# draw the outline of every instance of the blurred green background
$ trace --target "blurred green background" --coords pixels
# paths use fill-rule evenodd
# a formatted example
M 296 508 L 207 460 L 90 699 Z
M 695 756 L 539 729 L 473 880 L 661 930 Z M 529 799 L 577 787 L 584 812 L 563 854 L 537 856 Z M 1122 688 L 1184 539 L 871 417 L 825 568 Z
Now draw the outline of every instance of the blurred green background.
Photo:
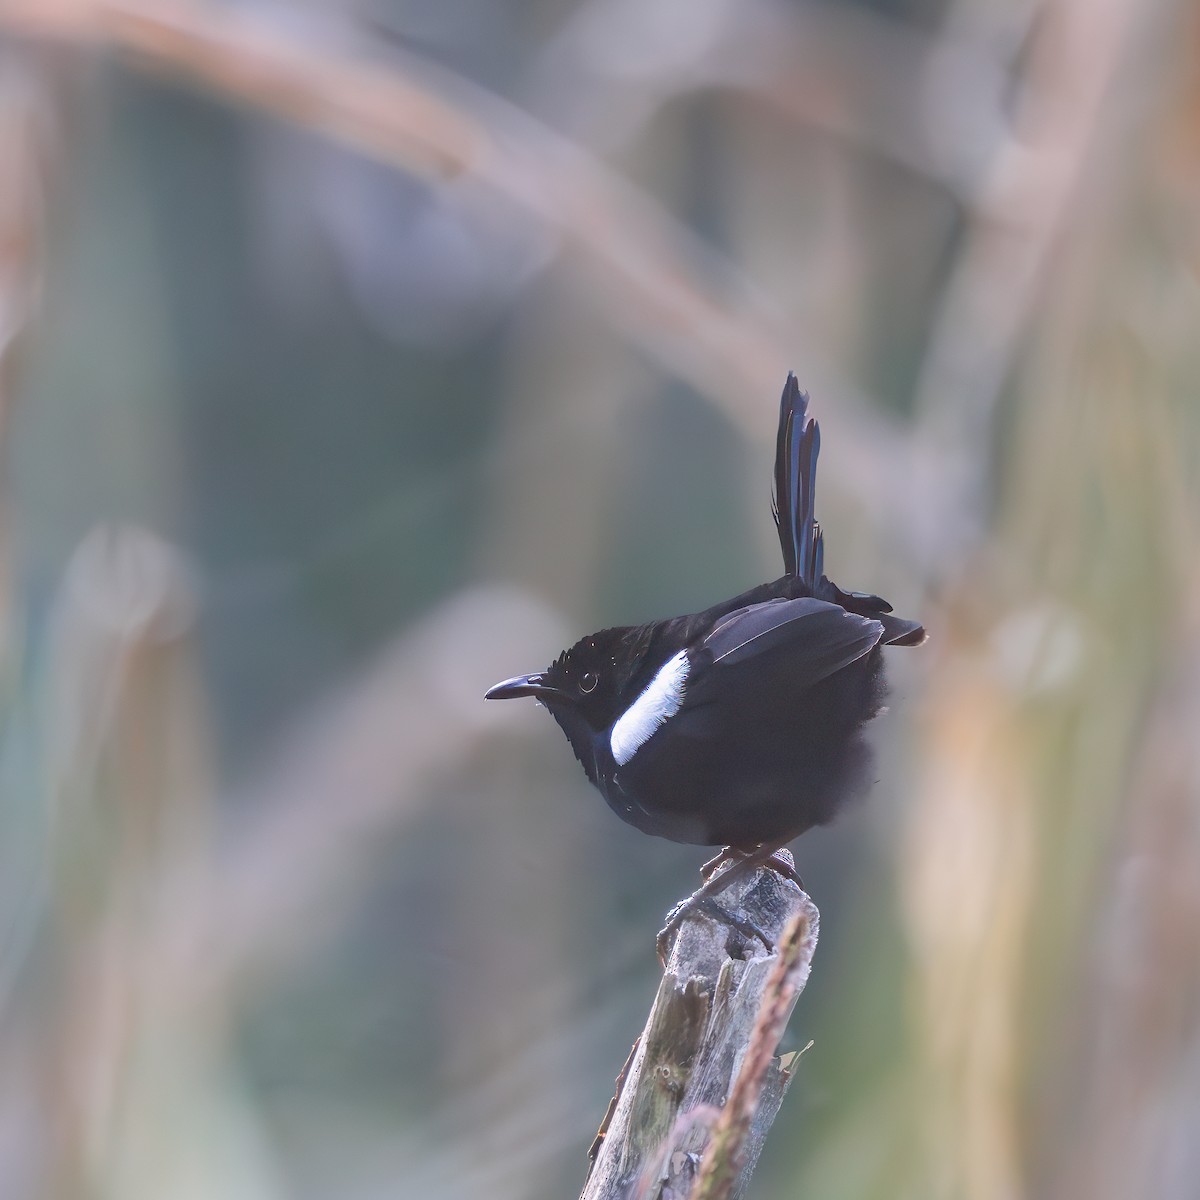
M 878 779 L 869 800 L 794 848 L 823 920 L 821 945 L 787 1045 L 812 1041 L 755 1179 L 753 1195 L 821 1200 L 1192 1200 L 1200 1170 L 1200 17 L 1181 0 L 827 0 L 306 0 L 1 0 L 0 5 L 0 679 L 0 1193 L 12 1197 L 545 1198 L 577 1194 L 587 1147 L 657 983 L 653 936 L 668 905 L 694 886 L 700 852 L 642 837 L 609 814 L 544 712 L 480 699 L 500 677 L 541 667 L 582 632 L 692 610 L 779 574 L 768 493 L 777 398 L 789 367 L 811 391 L 825 433 L 819 506 L 834 580 L 884 595 L 932 633 L 922 651 L 893 655 L 891 711 L 877 723 Z

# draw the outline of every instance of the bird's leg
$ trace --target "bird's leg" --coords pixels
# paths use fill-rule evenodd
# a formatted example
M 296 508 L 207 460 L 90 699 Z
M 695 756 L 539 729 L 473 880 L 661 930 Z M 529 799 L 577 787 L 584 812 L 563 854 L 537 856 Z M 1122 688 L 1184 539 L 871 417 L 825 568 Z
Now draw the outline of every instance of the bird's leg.
M 699 888 L 669 911 L 666 923 L 655 941 L 659 958 L 665 967 L 670 939 L 690 912 L 700 909 L 739 928 L 726 911 L 712 903 L 712 898 L 738 879 L 760 866 L 767 864 L 784 876 L 799 882 L 794 869 L 776 857 L 784 844 L 778 843 L 765 843 L 750 851 L 746 851 L 730 848 L 722 852 L 715 865 L 705 864 L 714 871 Z M 769 951 L 774 947 L 757 931 L 753 931 L 751 936 L 759 936 Z M 725 860 L 731 864 L 721 871 L 715 870 Z
M 718 868 L 727 862 L 736 861 L 745 856 L 745 852 L 728 845 L 700 866 L 699 872 L 703 881 L 707 882 Z

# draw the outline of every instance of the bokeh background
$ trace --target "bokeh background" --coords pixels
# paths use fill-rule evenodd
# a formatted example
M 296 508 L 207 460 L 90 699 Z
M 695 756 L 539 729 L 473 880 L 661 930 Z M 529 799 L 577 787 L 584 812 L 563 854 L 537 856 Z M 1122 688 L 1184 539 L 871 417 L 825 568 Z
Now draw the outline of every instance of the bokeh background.
M 821 1200 L 1192 1200 L 1200 1173 L 1200 13 L 1184 0 L 245 0 L 0 0 L 0 707 L 0 1192 L 6 1197 L 532 1200 L 577 1194 L 588 1144 L 657 982 L 653 937 L 665 908 L 694 885 L 701 851 L 644 838 L 609 814 L 544 712 L 480 699 L 496 679 L 540 667 L 584 631 L 692 610 L 779 573 L 768 497 L 777 396 L 789 367 L 811 391 L 825 433 L 819 496 L 831 576 L 881 594 L 932 631 L 922 651 L 893 653 L 891 712 L 877 723 L 878 781 L 868 800 L 795 848 L 824 925 L 813 976 L 788 1035 L 794 1049 L 812 1040 L 753 1185 L 755 1196 Z

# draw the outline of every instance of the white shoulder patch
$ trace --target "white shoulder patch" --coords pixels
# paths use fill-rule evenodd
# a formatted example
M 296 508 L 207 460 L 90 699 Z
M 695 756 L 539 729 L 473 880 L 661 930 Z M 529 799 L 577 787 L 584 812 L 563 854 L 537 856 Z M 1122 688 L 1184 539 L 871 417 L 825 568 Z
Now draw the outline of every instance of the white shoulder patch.
M 664 664 L 639 696 L 614 725 L 610 739 L 610 747 L 617 765 L 625 765 L 666 720 L 677 713 L 682 705 L 685 683 L 689 669 L 686 651 L 680 651 Z

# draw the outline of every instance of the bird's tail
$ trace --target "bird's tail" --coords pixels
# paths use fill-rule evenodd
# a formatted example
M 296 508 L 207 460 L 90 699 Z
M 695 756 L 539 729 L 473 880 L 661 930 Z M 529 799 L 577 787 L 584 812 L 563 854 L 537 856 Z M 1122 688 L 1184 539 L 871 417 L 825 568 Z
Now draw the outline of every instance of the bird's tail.
M 776 455 L 773 509 L 787 574 L 802 579 L 814 592 L 821 578 L 823 565 L 823 537 L 815 516 L 815 485 L 820 436 L 818 423 L 808 414 L 809 396 L 801 391 L 794 375 L 790 372 L 782 393 Z
M 884 627 L 883 643 L 907 646 L 922 644 L 926 635 L 921 623 L 896 617 L 888 603 L 880 597 L 859 592 L 847 593 L 823 576 L 823 535 L 815 516 L 816 469 L 820 446 L 819 424 L 809 415 L 809 396 L 799 388 L 794 375 L 789 373 L 782 395 L 777 441 L 773 509 L 787 574 L 803 581 L 810 595 L 836 603 L 850 611 L 879 621 Z

